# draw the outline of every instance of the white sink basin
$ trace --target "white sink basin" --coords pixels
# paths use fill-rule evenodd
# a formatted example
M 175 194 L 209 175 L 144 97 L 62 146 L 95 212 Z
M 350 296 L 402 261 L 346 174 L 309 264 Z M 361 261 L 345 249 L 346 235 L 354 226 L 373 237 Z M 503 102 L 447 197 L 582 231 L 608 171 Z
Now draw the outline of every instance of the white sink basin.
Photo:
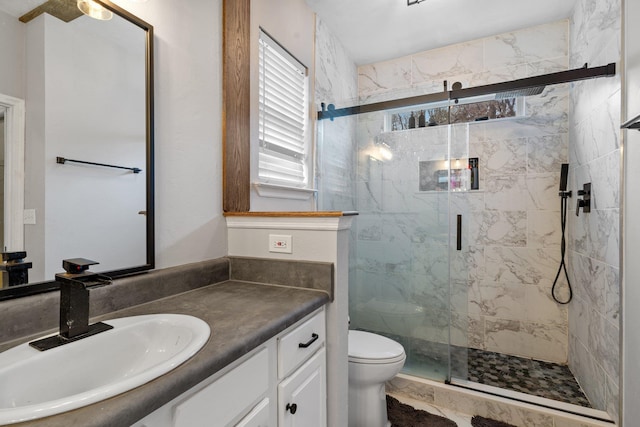
M 114 328 L 105 332 L 46 351 L 39 351 L 25 343 L 0 354 L 0 424 L 9 424 L 53 415 L 91 404 L 135 388 L 168 372 L 187 360 L 202 348 L 210 336 L 210 329 L 206 322 L 192 316 L 173 314 L 157 314 L 131 317 L 103 321 Z

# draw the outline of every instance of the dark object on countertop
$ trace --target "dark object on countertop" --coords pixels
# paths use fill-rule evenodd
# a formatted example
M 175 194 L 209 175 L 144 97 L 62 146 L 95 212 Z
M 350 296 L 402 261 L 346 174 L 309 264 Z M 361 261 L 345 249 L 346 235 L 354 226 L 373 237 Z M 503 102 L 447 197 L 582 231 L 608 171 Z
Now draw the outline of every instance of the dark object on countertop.
M 54 348 L 112 329 L 111 325 L 100 322 L 89 324 L 90 293 L 88 287 L 103 286 L 111 283 L 111 279 L 106 276 L 88 271 L 89 266 L 99 263 L 83 258 L 76 258 L 63 260 L 63 268 L 68 272 L 55 274 L 55 280 L 59 283 L 60 291 L 60 301 L 59 334 L 43 338 L 29 343 L 33 347 L 40 351 L 44 351 Z
M 491 419 L 476 415 L 472 417 L 471 423 L 472 427 L 516 427 L 511 424 Z
M 26 251 L 19 251 L 17 252 L 2 252 L 2 262 L 0 265 L 0 288 L 4 288 L 26 284 L 28 283 L 28 271 L 32 266 L 32 262 L 23 262 L 27 255 Z
M 416 409 L 407 404 L 403 404 L 393 397 L 386 395 L 388 419 L 391 423 L 392 427 L 416 427 L 420 426 L 431 427 L 457 427 L 457 424 L 451 420 L 425 411 Z

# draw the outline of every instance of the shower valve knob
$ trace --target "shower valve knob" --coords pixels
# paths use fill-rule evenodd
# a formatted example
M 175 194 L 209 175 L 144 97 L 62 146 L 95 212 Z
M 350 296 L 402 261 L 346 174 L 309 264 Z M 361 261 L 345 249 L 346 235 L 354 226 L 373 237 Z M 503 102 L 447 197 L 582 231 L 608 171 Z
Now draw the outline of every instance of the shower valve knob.
M 577 200 L 576 212 L 576 216 L 579 216 L 580 208 L 584 208 L 585 205 L 585 201 L 583 200 Z
M 576 216 L 578 216 L 581 207 L 584 213 L 590 213 L 591 195 L 591 183 L 583 183 L 583 189 L 577 191 L 579 197 L 580 196 L 583 198 L 577 200 Z

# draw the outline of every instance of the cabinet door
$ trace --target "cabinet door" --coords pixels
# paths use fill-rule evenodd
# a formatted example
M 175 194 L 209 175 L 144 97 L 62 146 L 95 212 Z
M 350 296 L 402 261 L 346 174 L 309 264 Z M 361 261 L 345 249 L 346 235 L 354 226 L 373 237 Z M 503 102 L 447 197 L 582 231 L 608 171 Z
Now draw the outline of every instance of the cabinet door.
M 280 383 L 278 387 L 278 426 L 283 427 L 326 427 L 326 362 L 325 349 L 322 348 L 290 376 Z
M 268 392 L 269 384 L 269 349 L 265 348 L 212 383 L 175 406 L 173 427 L 195 427 L 226 426 L 233 425 L 236 420 L 246 413 Z
M 236 425 L 236 427 L 269 427 L 269 411 L 270 407 L 268 398 L 266 398 L 258 404 L 255 408 Z

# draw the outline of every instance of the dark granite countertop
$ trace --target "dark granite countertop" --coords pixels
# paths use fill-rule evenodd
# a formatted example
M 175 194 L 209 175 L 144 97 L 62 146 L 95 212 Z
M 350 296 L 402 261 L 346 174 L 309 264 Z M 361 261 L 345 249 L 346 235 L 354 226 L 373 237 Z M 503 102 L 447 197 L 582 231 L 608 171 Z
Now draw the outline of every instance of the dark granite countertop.
M 165 313 L 189 314 L 208 322 L 211 328 L 211 335 L 207 343 L 194 357 L 170 372 L 142 386 L 111 398 L 79 409 L 53 416 L 14 425 L 21 426 L 55 427 L 60 426 L 103 426 L 123 427 L 129 426 L 215 373 L 323 305 L 329 302 L 329 295 L 322 291 L 237 281 L 226 281 L 119 311 L 97 318 L 92 321 L 146 314 Z M 96 369 L 100 368 L 96 361 Z

